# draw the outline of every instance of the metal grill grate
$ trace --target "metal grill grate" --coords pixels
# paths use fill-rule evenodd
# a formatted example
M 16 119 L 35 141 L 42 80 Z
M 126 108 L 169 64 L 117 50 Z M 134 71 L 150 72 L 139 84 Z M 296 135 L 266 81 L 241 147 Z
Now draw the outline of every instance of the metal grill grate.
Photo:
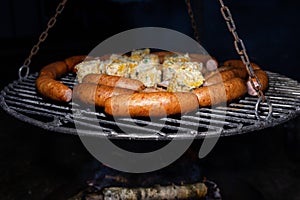
M 213 108 L 200 108 L 197 112 L 179 117 L 166 117 L 157 119 L 131 118 L 119 118 L 116 120 L 106 114 L 100 109 L 96 112 L 92 112 L 87 109 L 83 110 L 78 104 L 71 102 L 67 104 L 54 102 L 45 99 L 36 92 L 35 83 L 38 73 L 30 74 L 26 79 L 15 81 L 4 88 L 1 92 L 1 105 L 3 109 L 16 118 L 30 124 L 52 131 L 71 134 L 83 134 L 103 137 L 123 139 L 169 140 L 174 138 L 183 139 L 192 137 L 199 138 L 218 135 L 227 136 L 244 133 L 277 125 L 295 117 L 300 113 L 300 86 L 298 82 L 282 75 L 268 71 L 270 78 L 269 88 L 266 93 L 273 107 L 273 112 L 272 119 L 267 121 L 260 121 L 256 119 L 254 108 L 257 101 L 256 97 L 247 96 L 227 106 L 221 106 Z M 60 81 L 72 88 L 75 83 L 75 76 L 72 74 L 68 74 L 60 79 Z M 268 106 L 262 102 L 262 116 L 266 116 L 268 111 Z M 76 124 L 80 123 L 80 128 L 75 126 L 74 119 L 76 114 Z

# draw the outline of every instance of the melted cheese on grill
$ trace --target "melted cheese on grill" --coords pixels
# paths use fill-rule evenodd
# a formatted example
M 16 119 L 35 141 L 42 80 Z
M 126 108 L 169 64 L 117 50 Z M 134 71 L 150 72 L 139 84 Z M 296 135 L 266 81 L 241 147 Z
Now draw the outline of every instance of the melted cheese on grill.
M 144 57 L 145 56 L 150 54 L 150 49 L 146 48 L 146 49 L 133 50 L 131 53 L 130 59 L 134 60 L 135 61 L 140 62 Z
M 133 73 L 132 73 L 130 77 L 133 79 L 136 79 L 142 82 L 147 87 L 151 87 L 156 86 L 157 83 L 161 82 L 161 70 L 158 69 L 158 65 L 140 63 L 135 69 Z
M 89 61 L 84 61 L 76 65 L 78 81 L 80 82 L 84 76 L 90 73 L 99 73 L 130 78 L 140 80 L 147 87 L 155 87 L 159 83 L 164 82 L 168 83 L 167 90 L 171 92 L 180 91 L 190 91 L 195 88 L 200 87 L 204 81 L 202 74 L 203 63 L 191 62 L 188 54 L 181 55 L 177 54 L 170 55 L 165 57 L 163 64 L 159 64 L 159 57 L 155 54 L 151 54 L 149 49 L 133 50 L 130 56 L 124 56 L 116 54 L 112 54 L 109 59 L 100 61 L 99 57 Z
M 173 77 L 171 78 L 167 91 L 171 92 L 180 91 L 191 91 L 191 90 L 199 87 L 203 84 L 204 80 L 204 78 L 201 72 L 202 68 L 202 62 L 201 64 L 196 62 L 184 62 L 180 63 L 177 63 L 178 67 L 174 71 Z
M 97 59 L 90 60 L 88 61 L 84 61 L 76 65 L 75 68 L 77 72 L 77 79 L 79 83 L 82 82 L 83 77 L 88 74 L 93 73 L 101 73 L 102 69 L 101 70 L 102 64 L 101 66 L 102 62 L 101 63 L 100 59 L 97 58 Z

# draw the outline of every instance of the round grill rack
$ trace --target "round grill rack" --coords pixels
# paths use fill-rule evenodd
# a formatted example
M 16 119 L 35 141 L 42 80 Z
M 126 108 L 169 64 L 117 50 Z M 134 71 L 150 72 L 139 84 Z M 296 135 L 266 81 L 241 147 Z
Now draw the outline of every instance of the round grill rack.
M 47 130 L 63 133 L 79 135 L 79 133 L 84 135 L 106 137 L 112 139 L 164 140 L 189 138 L 193 137 L 198 139 L 211 136 L 228 136 L 240 134 L 275 126 L 296 117 L 300 111 L 300 86 L 298 82 L 292 79 L 277 73 L 267 72 L 269 75 L 269 87 L 265 94 L 269 99 L 273 107 L 272 119 L 268 120 L 257 120 L 255 113 L 255 105 L 257 101 L 257 97 L 246 96 L 239 100 L 231 103 L 226 106 L 219 106 L 212 108 L 199 108 L 195 113 L 183 115 L 179 118 L 173 117 L 164 117 L 154 121 L 148 119 L 138 118 L 119 118 L 116 122 L 113 117 L 107 116 L 101 109 L 92 112 L 87 109 L 82 109 L 80 105 L 72 102 L 66 104 L 49 101 L 36 92 L 35 81 L 39 73 L 34 73 L 25 78 L 13 82 L 4 88 L 1 92 L 0 100 L 1 106 L 7 113 L 20 120 Z M 74 74 L 70 73 L 60 78 L 60 81 L 72 88 L 76 83 Z M 265 103 L 261 103 L 262 116 L 266 117 L 268 113 L 268 105 Z M 76 122 L 80 123 L 80 128 L 76 128 L 74 118 L 74 114 L 76 114 Z M 96 120 L 99 126 L 92 126 L 90 122 Z M 125 127 L 127 131 L 123 132 L 121 127 Z

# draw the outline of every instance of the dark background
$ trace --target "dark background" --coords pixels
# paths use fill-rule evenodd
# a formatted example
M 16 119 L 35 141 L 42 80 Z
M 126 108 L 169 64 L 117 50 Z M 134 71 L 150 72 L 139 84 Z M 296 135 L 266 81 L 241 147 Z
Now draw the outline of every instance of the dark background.
M 65 135 L 40 129 L 14 119 L 1 110 L 0 145 L 0 199 L 43 199 L 50 196 L 54 193 L 63 198 L 71 194 L 84 183 L 85 178 L 89 176 L 95 168 L 88 164 L 94 160 L 86 151 L 76 136 Z M 225 199 L 269 199 L 300 199 L 299 144 L 299 117 L 279 126 L 234 137 L 220 139 L 216 147 L 202 163 L 207 169 L 203 171 L 207 177 L 216 181 L 222 190 Z M 38 54 L 33 57 L 30 67 L 31 72 L 35 72 L 48 63 L 78 54 L 87 54 L 102 41 L 115 34 L 133 28 L 151 26 L 168 28 L 176 30 L 193 37 L 193 32 L 184 0 L 69 0 L 62 15 L 58 17 L 56 25 L 50 30 L 47 40 L 41 44 Z M 239 36 L 244 41 L 251 61 L 258 63 L 263 69 L 279 73 L 300 81 L 300 75 L 298 66 L 299 38 L 300 31 L 298 19 L 300 14 L 297 8 L 298 2 L 294 0 L 241 0 L 224 2 L 230 9 L 236 24 Z M 55 0 L 2 0 L 0 10 L 0 50 L 1 68 L 0 89 L 18 78 L 18 70 L 28 55 L 32 47 L 38 40 L 39 35 L 46 27 L 48 21 L 54 14 L 59 1 Z M 221 15 L 218 1 L 206 0 L 198 1 L 192 0 L 192 4 L 200 34 L 201 43 L 207 51 L 221 62 L 225 60 L 238 57 L 233 45 L 233 40 Z

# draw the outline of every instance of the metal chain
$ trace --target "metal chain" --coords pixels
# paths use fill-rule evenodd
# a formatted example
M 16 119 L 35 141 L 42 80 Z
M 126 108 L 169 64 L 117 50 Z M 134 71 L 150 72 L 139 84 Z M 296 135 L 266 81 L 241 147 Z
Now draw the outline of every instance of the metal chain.
M 194 35 L 195 38 L 198 43 L 200 43 L 200 37 L 197 26 L 193 12 L 190 0 L 185 0 L 187 6 L 188 12 L 188 14 L 191 20 L 191 24 L 193 29 Z
M 26 78 L 29 74 L 29 66 L 31 62 L 32 57 L 37 54 L 38 50 L 39 52 L 40 44 L 45 41 L 48 35 L 49 30 L 54 26 L 57 20 L 58 15 L 60 15 L 65 7 L 67 0 L 61 0 L 63 1 L 59 3 L 56 9 L 56 12 L 54 16 L 49 19 L 51 20 L 48 21 L 46 30 L 42 32 L 37 43 L 33 46 L 30 52 L 30 54 L 25 60 L 23 64 L 19 69 L 19 79 L 21 79 Z M 26 70 L 25 75 L 22 75 L 22 71 L 25 70 Z
M 219 0 L 219 1 L 221 5 L 221 12 L 225 20 L 229 30 L 232 34 L 234 39 L 234 44 L 235 48 L 246 68 L 249 75 L 249 80 L 252 86 L 256 91 L 258 96 L 258 100 L 255 107 L 255 113 L 256 117 L 260 120 L 267 120 L 271 118 L 272 114 L 272 106 L 269 100 L 265 97 L 263 92 L 261 83 L 259 79 L 254 72 L 251 62 L 250 62 L 248 54 L 247 54 L 245 46 L 243 42 L 239 37 L 236 31 L 236 27 L 230 11 L 228 7 L 223 3 L 223 0 Z M 266 102 L 269 108 L 268 114 L 266 118 L 261 117 L 258 110 L 261 102 Z M 255 84 L 254 80 L 255 80 L 257 84 Z
M 236 31 L 236 26 L 231 14 L 231 13 L 228 7 L 224 5 L 223 0 L 219 0 L 219 1 L 221 5 L 221 12 L 225 20 L 229 30 L 232 34 L 234 38 L 234 44 L 235 48 L 241 59 L 244 64 L 245 65 L 249 75 L 249 79 L 253 88 L 254 88 L 260 97 L 261 95 L 263 100 L 265 99 L 263 92 L 261 90 L 262 86 L 260 81 L 259 79 L 254 72 L 248 55 L 246 51 L 246 49 L 242 39 L 240 39 Z M 257 81 L 257 85 L 256 86 L 253 80 Z
M 236 26 L 229 9 L 223 2 L 223 0 L 219 0 L 219 1 L 221 5 L 221 11 L 223 18 L 224 18 L 229 30 L 232 34 L 234 39 L 234 46 L 241 59 L 245 66 L 249 75 L 249 80 L 252 86 L 256 91 L 258 96 L 258 100 L 255 107 L 255 113 L 256 117 L 260 120 L 268 120 L 271 118 L 272 114 L 272 106 L 270 102 L 265 96 L 262 90 L 262 86 L 261 82 L 254 72 L 253 68 L 246 50 L 245 46 L 243 42 L 239 37 L 236 30 Z M 188 9 L 188 13 L 191 20 L 192 27 L 194 31 L 194 36 L 198 42 L 199 43 L 200 43 L 200 39 L 198 31 L 193 12 L 190 0 L 185 0 Z M 259 111 L 259 107 L 261 103 L 262 102 L 266 102 L 269 108 L 268 116 L 264 118 L 260 116 Z

